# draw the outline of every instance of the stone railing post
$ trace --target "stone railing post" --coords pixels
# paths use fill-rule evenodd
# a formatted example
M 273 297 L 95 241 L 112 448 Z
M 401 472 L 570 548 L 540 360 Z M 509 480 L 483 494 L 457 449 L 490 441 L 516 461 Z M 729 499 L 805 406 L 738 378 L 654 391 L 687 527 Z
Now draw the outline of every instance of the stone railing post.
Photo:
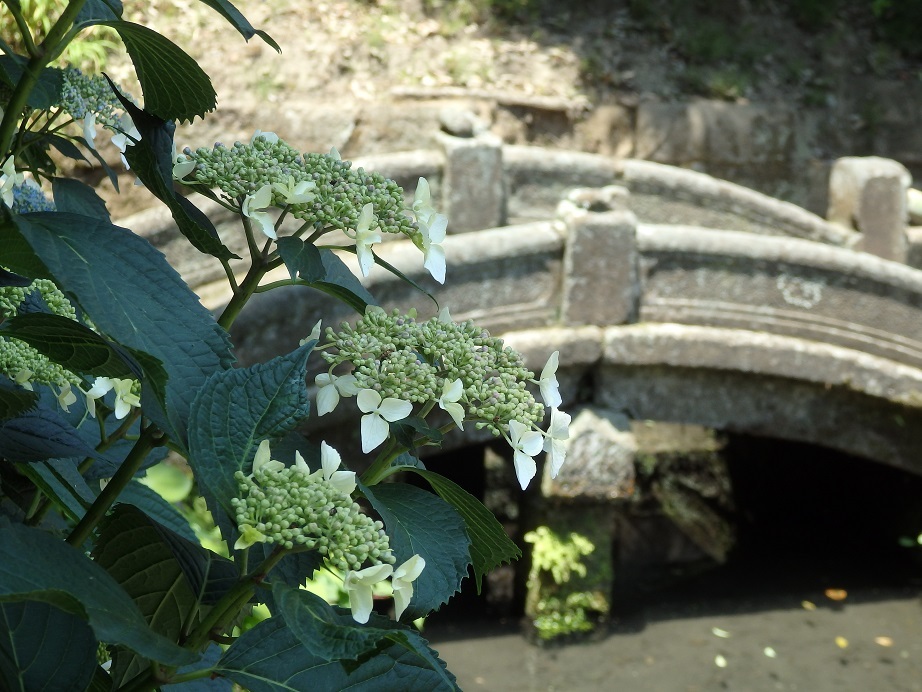
M 625 210 L 593 212 L 587 210 L 573 201 L 573 196 L 558 207 L 558 216 L 567 235 L 563 261 L 563 279 L 561 321 L 566 326 L 623 324 L 634 320 L 637 312 L 638 284 L 637 220 L 633 213 Z M 586 204 L 591 210 L 594 205 L 590 202 Z
M 527 587 L 526 614 L 533 622 L 535 635 L 544 641 L 575 635 L 585 635 L 603 629 L 609 616 L 614 577 L 614 549 L 618 510 L 633 494 L 637 445 L 625 415 L 605 409 L 589 407 L 582 410 L 574 417 L 567 442 L 567 459 L 556 479 L 551 479 L 547 463 L 541 488 L 544 501 L 542 516 L 544 537 L 558 543 L 557 550 L 582 546 L 581 555 L 566 578 L 559 580 L 533 556 Z M 542 553 L 541 541 L 532 539 L 535 553 Z
M 503 167 L 502 140 L 488 131 L 471 137 L 458 137 L 439 132 L 437 138 L 445 153 L 445 164 L 442 185 L 442 201 L 440 209 L 444 209 L 450 221 L 448 231 L 454 233 L 487 229 L 506 225 L 506 198 Z
M 863 236 L 857 248 L 885 259 L 905 262 L 907 257 L 907 194 L 911 181 L 911 175 L 905 167 L 896 161 L 879 157 L 845 157 L 837 160 L 832 167 L 829 183 L 829 203 L 827 213 L 828 221 L 857 229 Z

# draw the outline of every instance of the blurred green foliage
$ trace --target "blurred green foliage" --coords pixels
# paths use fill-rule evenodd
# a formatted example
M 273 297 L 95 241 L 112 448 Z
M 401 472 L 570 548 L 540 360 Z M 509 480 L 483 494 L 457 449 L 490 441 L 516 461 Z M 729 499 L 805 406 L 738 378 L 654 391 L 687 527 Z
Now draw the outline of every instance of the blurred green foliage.
M 84 31 L 80 40 L 71 42 L 55 63 L 62 64 L 72 64 L 89 73 L 98 73 L 105 67 L 109 54 L 120 46 L 115 31 L 105 27 L 96 26 Z M 33 42 L 37 45 L 41 42 L 64 8 L 68 4 L 66 0 L 18 0 L 24 18 L 34 33 Z M 25 44 L 11 13 L 4 8 L 0 12 L 0 36 L 19 54 L 27 54 Z

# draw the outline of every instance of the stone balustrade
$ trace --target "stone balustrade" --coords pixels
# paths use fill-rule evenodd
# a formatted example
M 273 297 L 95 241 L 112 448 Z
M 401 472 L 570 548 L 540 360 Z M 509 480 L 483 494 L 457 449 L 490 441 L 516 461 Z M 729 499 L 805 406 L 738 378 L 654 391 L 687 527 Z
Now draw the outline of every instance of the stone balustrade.
M 615 366 L 626 382 L 637 378 L 629 372 L 703 373 L 710 370 L 778 382 L 845 391 L 913 412 L 918 402 L 916 368 L 922 367 L 922 271 L 849 249 L 900 240 L 881 220 L 863 222 L 865 231 L 884 228 L 877 240 L 751 191 L 696 173 L 640 161 L 615 162 L 605 157 L 529 147 L 502 147 L 488 136 L 461 138 L 445 136 L 443 152 L 420 151 L 370 158 L 355 164 L 374 168 L 412 190 L 417 178 L 424 175 L 451 215 L 466 206 L 489 212 L 445 240 L 449 277 L 445 287 L 436 285 L 422 268 L 418 250 L 407 241 L 386 242 L 379 254 L 451 308 L 455 319 L 471 319 L 515 342 L 516 334 L 548 329 L 532 361 L 537 367 L 563 338 L 561 378 L 573 382 Z M 234 327 L 241 363 L 260 361 L 291 349 L 319 318 L 334 323 L 349 316 L 348 310 L 318 292 L 293 288 L 257 295 Z M 653 330 L 654 325 L 679 325 L 716 355 L 710 365 L 695 360 L 640 363 L 625 356 L 622 362 L 605 362 L 603 340 L 579 347 L 578 365 L 569 359 L 575 337 L 591 327 L 626 330 L 624 343 L 636 343 L 637 323 Z M 227 298 L 222 277 L 218 263 L 192 250 L 159 209 L 124 221 L 163 249 L 207 303 L 217 309 Z M 834 167 L 836 184 L 858 192 L 833 198 L 835 214 L 848 215 L 847 199 L 861 201 L 867 181 L 890 185 L 890 196 L 909 185 L 899 165 L 854 158 Z M 376 266 L 365 283 L 385 308 L 416 309 L 425 317 L 438 309 L 429 298 Z M 636 198 L 673 200 L 717 216 L 694 218 L 722 225 L 723 229 L 638 221 Z M 225 210 L 213 205 L 220 236 L 234 249 L 243 250 L 241 233 Z M 473 228 L 512 211 L 515 217 L 543 216 L 544 220 L 484 230 Z M 906 446 L 896 445 L 893 452 L 873 451 L 874 459 L 911 467 Z M 592 183 L 596 188 L 571 193 L 555 215 L 549 207 L 566 186 Z M 642 397 L 633 403 L 623 397 L 614 402 L 625 410 L 651 412 Z M 653 343 L 687 343 L 677 332 L 659 331 Z M 494 172 L 480 176 L 477 186 L 463 181 L 485 166 Z M 760 366 L 744 367 L 735 355 L 748 352 Z M 842 445 L 856 453 L 871 454 L 857 439 Z M 749 421 L 739 429 L 767 430 L 770 423 Z M 733 428 L 732 418 L 697 416 Z M 880 212 L 892 222 L 906 211 Z M 862 203 L 860 219 L 871 214 L 869 203 Z M 806 431 L 792 430 L 793 439 L 805 439 Z

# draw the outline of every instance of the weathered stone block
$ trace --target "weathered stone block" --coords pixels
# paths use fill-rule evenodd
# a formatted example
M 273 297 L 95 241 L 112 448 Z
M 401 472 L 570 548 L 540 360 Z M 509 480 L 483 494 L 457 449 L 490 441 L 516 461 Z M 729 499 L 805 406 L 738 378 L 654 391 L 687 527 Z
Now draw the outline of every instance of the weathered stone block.
M 903 262 L 906 256 L 907 244 L 905 233 L 907 222 L 907 193 L 912 179 L 907 169 L 898 162 L 878 157 L 846 157 L 836 160 L 830 175 L 828 219 L 848 227 L 854 226 L 863 236 L 860 249 L 884 258 Z
M 743 233 L 676 226 L 639 226 L 637 234 L 642 291 L 640 321 L 650 322 L 696 324 L 717 327 L 729 327 L 789 336 L 853 349 L 917 367 L 922 366 L 922 327 L 918 316 L 922 286 L 922 274 L 897 263 L 839 248 L 799 239 L 766 237 Z
M 686 164 L 704 160 L 706 148 L 706 132 L 702 123 L 691 118 L 689 104 L 653 102 L 644 102 L 638 106 L 636 118 L 634 155 L 638 158 L 673 164 Z
M 837 224 L 832 224 L 796 205 L 773 198 L 748 188 L 698 172 L 650 162 L 630 159 L 620 162 L 620 176 L 623 183 L 630 191 L 629 208 L 637 215 L 641 222 L 684 225 L 751 232 L 766 235 L 785 235 L 804 238 L 841 246 L 851 247 L 860 239 L 858 234 Z
M 469 138 L 461 138 L 439 133 L 438 140 L 445 152 L 446 160 L 443 181 L 443 199 L 441 207 L 449 217 L 449 231 L 454 233 L 478 230 L 503 226 L 506 222 L 506 205 L 504 185 L 502 143 L 498 137 L 489 133 Z
M 567 458 L 556 479 L 551 479 L 549 465 L 545 465 L 545 473 L 542 483 L 542 492 L 549 497 L 571 499 L 587 499 L 605 502 L 629 497 L 633 491 L 635 473 L 634 462 L 637 446 L 626 416 L 607 409 L 585 408 L 575 415 L 570 426 L 570 436 L 567 442 Z
M 564 257 L 564 271 L 562 317 L 564 324 L 571 326 L 591 324 L 619 324 L 629 321 L 634 314 L 637 288 L 636 219 L 632 213 L 623 210 L 600 213 L 571 213 L 565 220 L 569 230 Z

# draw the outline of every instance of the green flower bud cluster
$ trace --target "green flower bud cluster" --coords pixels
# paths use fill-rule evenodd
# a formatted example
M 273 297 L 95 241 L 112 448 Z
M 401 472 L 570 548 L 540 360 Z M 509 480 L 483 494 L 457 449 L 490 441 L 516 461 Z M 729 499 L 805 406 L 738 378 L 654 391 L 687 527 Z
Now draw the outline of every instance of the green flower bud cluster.
M 302 154 L 271 133 L 258 133 L 250 144 L 235 142 L 231 148 L 218 143 L 213 148 L 183 149 L 183 156 L 195 162 L 195 171 L 182 182 L 220 189 L 226 199 L 240 204 L 243 197 L 253 194 L 266 184 L 273 184 L 272 205 L 287 209 L 291 215 L 310 223 L 317 229 L 354 229 L 364 204 L 372 203 L 379 230 L 383 232 L 403 234 L 412 238 L 420 233 L 406 212 L 402 187 L 377 173 L 369 173 L 360 168 L 352 171 L 351 162 L 340 160 L 337 156 L 312 153 Z M 309 190 L 314 196 L 310 201 L 287 204 L 282 188 L 291 189 L 303 182 L 311 182 L 316 186 Z
M 55 363 L 26 343 L 14 338 L 0 337 L 0 372 L 10 378 L 19 381 L 16 377 L 27 371 L 29 375 L 22 383 L 27 381 L 45 384 L 53 384 L 59 387 L 81 384 L 81 380 L 78 376 Z M 61 291 L 49 279 L 36 279 L 27 287 L 0 287 L 0 317 L 5 318 L 17 315 L 20 306 L 29 294 L 37 291 L 52 313 L 76 320 L 76 311 Z
M 101 75 L 90 76 L 86 75 L 76 67 L 68 67 L 63 70 L 63 83 L 59 105 L 76 120 L 80 120 L 90 113 L 96 113 L 96 122 L 112 130 L 120 130 L 120 116 L 122 108 L 108 81 Z
M 37 212 L 43 212 L 56 211 L 56 206 L 53 201 L 48 199 L 45 195 L 40 186 L 31 180 L 28 179 L 23 182 L 13 186 L 13 203 L 11 210 L 17 214 L 23 214 Z
M 534 380 L 534 374 L 525 367 L 522 356 L 470 321 L 458 324 L 440 316 L 418 323 L 414 314 L 387 313 L 379 308 L 370 308 L 354 327 L 344 323 L 339 333 L 329 328 L 325 332 L 329 343 L 320 347 L 323 357 L 332 367 L 351 362 L 358 389 L 375 389 L 384 398 L 390 397 L 421 403 L 438 400 L 446 385 L 460 379 L 464 390 L 458 403 L 464 407 L 467 419 L 476 421 L 477 428 L 487 428 L 497 437 L 508 428 L 509 421 L 516 420 L 530 427 L 539 424 L 544 419 L 545 409 L 527 389 L 527 382 Z
M 374 565 L 395 562 L 383 524 L 362 513 L 359 504 L 323 478 L 321 472 L 308 473 L 296 466 L 278 468 L 268 465 L 256 470 L 252 476 L 246 476 L 239 470 L 235 475 L 241 497 L 230 500 L 236 512 L 237 523 L 244 535 L 254 530 L 263 536 L 265 541 L 291 549 L 299 547 L 316 550 L 334 567 L 342 571 L 360 569 L 367 561 Z

